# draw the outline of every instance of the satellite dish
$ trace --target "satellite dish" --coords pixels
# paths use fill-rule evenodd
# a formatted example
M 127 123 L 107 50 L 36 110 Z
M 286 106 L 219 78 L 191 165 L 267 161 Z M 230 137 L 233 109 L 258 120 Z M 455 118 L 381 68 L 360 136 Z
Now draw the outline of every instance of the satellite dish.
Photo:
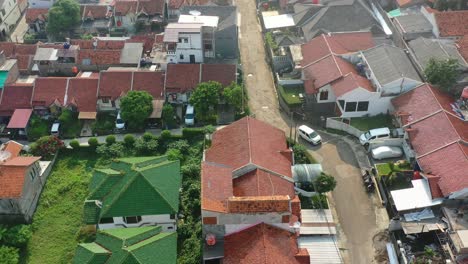
M 201 12 L 196 10 L 193 10 L 189 11 L 189 14 L 193 16 L 200 16 L 201 14 Z

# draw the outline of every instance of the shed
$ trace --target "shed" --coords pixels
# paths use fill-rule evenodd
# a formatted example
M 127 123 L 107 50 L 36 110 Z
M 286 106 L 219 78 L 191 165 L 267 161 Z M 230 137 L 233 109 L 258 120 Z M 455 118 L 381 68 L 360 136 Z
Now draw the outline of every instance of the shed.
M 7 128 L 16 129 L 22 129 L 26 128 L 33 110 L 31 109 L 15 109 L 15 110 L 7 126 Z

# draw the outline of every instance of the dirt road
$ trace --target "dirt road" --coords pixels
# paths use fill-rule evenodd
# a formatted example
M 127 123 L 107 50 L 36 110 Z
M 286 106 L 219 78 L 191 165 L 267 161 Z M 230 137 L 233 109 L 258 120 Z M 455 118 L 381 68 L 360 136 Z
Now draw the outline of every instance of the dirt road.
M 328 141 L 321 146 L 311 149 L 311 152 L 321 163 L 325 171 L 336 177 L 338 184 L 332 195 L 332 202 L 338 215 L 339 227 L 339 241 L 343 249 L 342 253 L 347 263 L 361 264 L 374 262 L 374 250 L 372 241 L 375 234 L 386 227 L 384 223 L 388 222 L 382 209 L 376 209 L 377 202 L 375 197 L 369 197 L 364 190 L 361 181 L 360 172 L 355 155 L 350 145 L 339 137 L 324 135 L 324 141 Z M 279 111 L 277 97 L 274 86 L 272 73 L 265 60 L 265 51 L 260 27 L 257 18 L 255 0 L 237 0 L 236 4 L 238 7 L 240 27 L 239 40 L 244 78 L 249 98 L 249 107 L 256 118 L 269 123 L 289 133 L 288 119 Z

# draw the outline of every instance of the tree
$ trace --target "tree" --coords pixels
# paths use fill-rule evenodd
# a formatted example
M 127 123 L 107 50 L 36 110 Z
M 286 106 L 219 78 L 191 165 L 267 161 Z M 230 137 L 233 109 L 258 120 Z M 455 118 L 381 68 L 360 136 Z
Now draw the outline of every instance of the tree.
M 19 261 L 19 249 L 12 247 L 4 246 L 0 246 L 0 260 L 2 260 L 1 264 L 17 264 Z
M 21 247 L 25 245 L 30 239 L 32 235 L 31 225 L 16 225 L 9 228 L 6 228 L 2 226 L 1 229 L 3 230 L 2 235 L 0 238 L 0 242 L 5 245 L 16 247 Z
M 200 83 L 195 90 L 191 96 L 189 100 L 190 104 L 195 107 L 196 114 L 198 118 L 202 120 L 206 120 L 210 119 L 213 114 L 214 114 L 220 98 L 220 93 L 223 88 L 221 84 L 213 81 L 208 82 Z
M 321 194 L 324 193 L 331 191 L 336 187 L 336 181 L 334 178 L 334 177 L 327 175 L 324 173 L 323 173 L 315 179 L 314 184 L 315 191 L 316 191 Z
M 130 91 L 126 96 L 121 99 L 121 116 L 124 121 L 127 122 L 129 129 L 142 129 L 146 120 L 150 115 L 153 110 L 152 102 L 153 98 L 148 92 L 144 91 Z
M 54 136 L 45 136 L 40 138 L 35 142 L 31 145 L 31 151 L 33 155 L 40 156 L 44 157 L 46 159 L 50 158 L 59 150 L 64 147 L 64 143 L 58 137 Z
M 49 9 L 48 15 L 47 32 L 51 33 L 52 35 L 59 36 L 64 32 L 68 32 L 78 25 L 80 21 L 80 7 L 77 1 L 71 0 L 59 0 Z
M 432 84 L 435 85 L 444 90 L 450 92 L 456 82 L 457 78 L 459 74 L 458 67 L 458 61 L 454 59 L 444 60 L 438 60 L 431 58 L 428 63 L 427 67 L 425 68 L 424 73 L 427 77 L 427 81 Z
M 170 128 L 174 126 L 176 122 L 175 121 L 175 117 L 174 119 L 175 114 L 173 106 L 169 104 L 165 104 L 163 107 L 162 111 L 162 115 L 163 127 L 168 128 Z
M 243 98 L 242 88 L 241 86 L 234 83 L 232 83 L 232 84 L 224 89 L 223 94 L 224 97 L 227 103 L 235 108 L 236 112 L 240 112 L 242 108 Z

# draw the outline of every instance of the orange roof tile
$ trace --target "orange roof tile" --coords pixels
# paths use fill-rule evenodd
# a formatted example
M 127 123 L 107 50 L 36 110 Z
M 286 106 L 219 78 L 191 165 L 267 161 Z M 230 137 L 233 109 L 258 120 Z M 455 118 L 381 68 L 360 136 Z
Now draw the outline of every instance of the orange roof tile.
M 11 140 L 4 144 L 4 151 L 11 153 L 10 159 L 13 158 L 17 157 L 21 151 L 23 147 L 23 145 L 15 141 L 14 141 Z
M 461 36 L 468 35 L 468 10 L 461 11 L 451 11 L 439 12 L 435 13 L 436 20 L 439 30 L 440 36 L 446 37 L 449 36 Z

